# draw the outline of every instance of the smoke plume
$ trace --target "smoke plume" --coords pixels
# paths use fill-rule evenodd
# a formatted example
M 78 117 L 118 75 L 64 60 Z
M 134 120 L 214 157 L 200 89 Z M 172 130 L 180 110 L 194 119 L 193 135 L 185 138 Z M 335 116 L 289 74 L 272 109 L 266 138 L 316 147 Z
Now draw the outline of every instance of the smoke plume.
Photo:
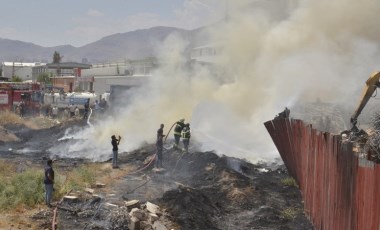
M 254 162 L 258 160 L 271 160 L 279 156 L 263 124 L 287 107 L 291 108 L 295 104 L 319 99 L 326 102 L 345 104 L 353 104 L 357 101 L 365 81 L 373 71 L 377 70 L 380 62 L 379 43 L 380 28 L 377 24 L 377 14 L 380 9 L 380 2 L 370 0 L 356 1 L 352 0 L 282 1 L 231 0 L 226 2 L 227 9 L 222 9 L 220 13 L 222 19 L 208 27 L 207 32 L 210 39 L 203 43 L 220 46 L 221 53 L 216 56 L 211 68 L 199 65 L 189 71 L 186 64 L 186 58 L 183 54 L 188 45 L 180 36 L 172 35 L 156 49 L 162 64 L 147 84 L 133 92 L 131 103 L 108 119 L 84 131 L 79 135 L 88 140 L 81 143 L 82 149 L 92 147 L 91 155 L 93 159 L 111 153 L 110 136 L 114 134 L 123 136 L 119 151 L 130 151 L 139 147 L 144 143 L 154 143 L 159 124 L 164 123 L 166 133 L 173 123 L 182 118 L 190 123 L 193 142 L 199 143 L 197 151 L 213 150 L 218 153 L 247 159 Z

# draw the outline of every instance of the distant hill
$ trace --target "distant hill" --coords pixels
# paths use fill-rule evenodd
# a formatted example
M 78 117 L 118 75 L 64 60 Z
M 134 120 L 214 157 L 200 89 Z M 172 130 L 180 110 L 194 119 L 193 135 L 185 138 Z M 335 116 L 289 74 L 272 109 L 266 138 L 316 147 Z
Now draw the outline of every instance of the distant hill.
M 201 44 L 205 37 L 204 29 L 187 30 L 170 27 L 154 27 L 149 29 L 145 29 L 111 35 L 89 44 L 79 47 L 75 47 L 68 45 L 52 47 L 44 47 L 27 42 L 0 38 L 0 61 L 45 62 L 51 62 L 54 51 L 58 51 L 63 57 L 63 61 L 72 61 L 81 62 L 86 59 L 90 63 L 118 60 L 126 58 L 131 59 L 137 59 L 156 55 L 155 51 L 158 44 L 162 42 L 170 35 L 174 33 L 181 37 L 192 47 Z

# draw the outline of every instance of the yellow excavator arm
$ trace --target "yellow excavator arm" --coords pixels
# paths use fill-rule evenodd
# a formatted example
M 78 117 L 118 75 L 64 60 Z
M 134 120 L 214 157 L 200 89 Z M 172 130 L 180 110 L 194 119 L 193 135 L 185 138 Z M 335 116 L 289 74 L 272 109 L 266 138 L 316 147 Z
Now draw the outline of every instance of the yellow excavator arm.
M 351 122 L 352 126 L 356 128 L 357 119 L 360 114 L 377 88 L 380 87 L 380 81 L 379 83 L 380 76 L 380 72 L 376 72 L 371 75 L 371 77 L 366 81 L 366 85 L 364 89 L 363 90 L 361 98 L 357 107 L 355 111 L 351 117 Z

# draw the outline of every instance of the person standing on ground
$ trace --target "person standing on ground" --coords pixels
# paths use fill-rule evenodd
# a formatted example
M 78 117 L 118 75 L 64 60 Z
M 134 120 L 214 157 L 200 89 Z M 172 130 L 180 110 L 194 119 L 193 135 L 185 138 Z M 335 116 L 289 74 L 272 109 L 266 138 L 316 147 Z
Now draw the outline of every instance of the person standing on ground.
M 177 120 L 176 125 L 174 129 L 174 136 L 175 142 L 173 148 L 175 149 L 179 149 L 179 144 L 181 136 L 182 129 L 185 127 L 184 121 L 186 120 L 184 119 L 182 119 L 178 121 Z
M 84 114 L 83 119 L 87 119 L 88 117 L 88 115 L 90 107 L 90 98 L 88 98 L 85 103 L 84 106 Z
M 75 113 L 75 109 L 73 104 L 70 104 L 69 107 L 70 114 L 70 118 L 74 117 Z
M 52 111 L 52 118 L 54 119 L 58 119 L 58 107 L 57 106 L 53 106 Z
M 45 179 L 44 177 L 45 191 L 45 202 L 48 207 L 52 207 L 51 205 L 51 201 L 53 196 L 54 187 L 53 189 L 54 181 L 54 171 L 52 165 L 52 161 L 53 160 L 49 159 L 45 168 L 44 171 Z
M 163 137 L 165 137 L 165 135 L 163 133 L 164 124 L 161 124 L 159 129 L 157 131 L 157 136 L 156 147 L 157 149 L 156 154 L 156 158 L 155 167 L 158 168 L 162 168 L 162 163 L 163 157 L 162 152 L 163 154 Z
M 113 147 L 112 152 L 113 150 L 112 167 L 113 168 L 119 168 L 118 163 L 118 146 L 120 142 L 121 138 L 120 135 L 118 139 L 117 140 L 115 135 L 112 135 L 111 138 L 111 143 Z
M 79 108 L 76 106 L 74 111 L 75 117 L 79 117 Z
M 188 153 L 188 151 L 190 140 L 191 134 L 190 129 L 190 125 L 188 122 L 183 129 L 182 132 L 182 137 L 184 148 L 185 153 Z

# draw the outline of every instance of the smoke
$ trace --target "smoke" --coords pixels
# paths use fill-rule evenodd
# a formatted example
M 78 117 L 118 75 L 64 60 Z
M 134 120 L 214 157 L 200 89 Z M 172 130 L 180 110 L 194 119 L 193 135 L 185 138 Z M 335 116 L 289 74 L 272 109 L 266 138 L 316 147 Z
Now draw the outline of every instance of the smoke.
M 352 105 L 358 100 L 362 86 L 371 73 L 377 70 L 379 61 L 379 41 L 380 29 L 377 25 L 377 14 L 380 8 L 380 3 L 370 0 L 356 1 L 352 0 L 322 1 L 265 1 L 241 0 L 226 2 L 227 10 L 221 13 L 223 19 L 207 29 L 210 40 L 204 43 L 221 45 L 222 54 L 216 57 L 212 68 L 197 66 L 190 72 L 187 67 L 184 52 L 188 45 L 180 36 L 172 35 L 157 50 L 162 63 L 161 68 L 154 73 L 149 83 L 134 91 L 130 104 L 108 119 L 78 134 L 89 140 L 82 143 L 82 147 L 87 149 L 89 145 L 94 149 L 88 157 L 96 159 L 105 152 L 111 153 L 110 136 L 120 134 L 123 138 L 120 147 L 121 151 L 128 151 L 138 148 L 144 143 L 153 143 L 159 124 L 164 123 L 166 132 L 176 120 L 183 118 L 192 125 L 192 139 L 200 144 L 199 150 L 212 150 L 218 153 L 247 159 L 254 162 L 258 160 L 271 160 L 279 156 L 263 124 L 287 107 L 291 108 L 296 104 L 319 99 L 326 102 Z

